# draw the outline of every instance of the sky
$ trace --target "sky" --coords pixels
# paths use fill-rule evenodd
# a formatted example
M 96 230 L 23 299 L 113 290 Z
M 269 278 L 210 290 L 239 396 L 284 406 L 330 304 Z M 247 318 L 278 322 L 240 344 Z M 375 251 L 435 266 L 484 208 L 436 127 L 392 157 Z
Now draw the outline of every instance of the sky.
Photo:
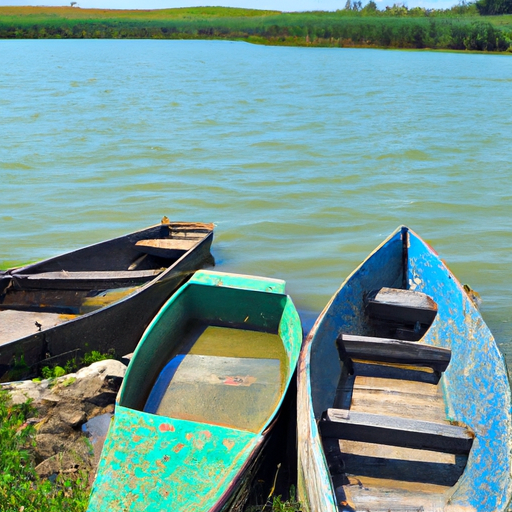
M 157 9 L 198 6 L 215 6 L 251 8 L 260 9 L 270 9 L 282 11 L 304 11 L 319 10 L 332 11 L 345 8 L 346 0 L 76 0 L 79 7 L 84 8 L 127 9 Z M 447 8 L 457 4 L 459 0 L 375 0 L 381 10 L 387 5 L 392 5 L 396 3 L 401 3 L 411 8 L 417 6 L 428 8 Z M 0 6 L 27 5 L 69 6 L 70 2 L 63 0 L 0 0 Z M 369 0 L 362 0 L 364 6 Z

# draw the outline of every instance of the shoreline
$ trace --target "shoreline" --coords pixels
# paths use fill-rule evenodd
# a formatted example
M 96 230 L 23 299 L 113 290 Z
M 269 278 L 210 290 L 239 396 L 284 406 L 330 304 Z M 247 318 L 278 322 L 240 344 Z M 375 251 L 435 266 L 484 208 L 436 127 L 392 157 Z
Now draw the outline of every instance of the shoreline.
M 387 11 L 341 11 L 284 12 L 215 7 L 207 8 L 184 8 L 157 10 L 118 10 L 84 9 L 73 7 L 0 7 L 0 39 L 140 39 L 241 41 L 259 45 L 325 48 L 361 48 L 418 50 L 492 54 L 512 54 L 512 16 L 483 16 L 471 14 L 455 15 L 449 11 L 406 10 L 407 15 L 391 14 Z

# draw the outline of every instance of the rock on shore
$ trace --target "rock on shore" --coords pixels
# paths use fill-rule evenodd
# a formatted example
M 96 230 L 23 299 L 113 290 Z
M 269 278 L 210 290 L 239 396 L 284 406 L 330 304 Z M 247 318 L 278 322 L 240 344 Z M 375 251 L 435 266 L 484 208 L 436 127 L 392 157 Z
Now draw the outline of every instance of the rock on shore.
M 23 381 L 1 386 L 10 392 L 12 403 L 22 403 L 31 398 L 35 413 L 28 421 L 34 424 L 37 433 L 35 438 L 36 444 L 34 455 L 38 474 L 43 477 L 51 477 L 60 473 L 86 472 L 90 475 L 89 485 L 92 483 L 109 421 L 114 411 L 115 399 L 126 371 L 126 366 L 119 361 L 111 360 L 103 360 L 95 363 L 72 374 L 40 382 Z

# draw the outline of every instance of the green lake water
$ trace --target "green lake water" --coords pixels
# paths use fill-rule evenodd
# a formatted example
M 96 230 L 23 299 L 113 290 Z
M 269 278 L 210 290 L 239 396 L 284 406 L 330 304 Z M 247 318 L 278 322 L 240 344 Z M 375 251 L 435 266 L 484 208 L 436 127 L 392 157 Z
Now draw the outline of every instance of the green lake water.
M 159 222 L 164 214 L 172 220 L 215 222 L 216 228 L 213 250 L 218 270 L 282 278 L 307 324 L 319 312 L 347 275 L 397 226 L 405 223 L 433 245 L 461 281 L 481 293 L 483 314 L 512 368 L 512 62 L 511 56 L 423 52 L 265 47 L 233 42 L 185 41 L 42 40 L 38 41 L 0 41 L 0 174 L 3 188 L 0 203 L 0 266 L 36 260 Z

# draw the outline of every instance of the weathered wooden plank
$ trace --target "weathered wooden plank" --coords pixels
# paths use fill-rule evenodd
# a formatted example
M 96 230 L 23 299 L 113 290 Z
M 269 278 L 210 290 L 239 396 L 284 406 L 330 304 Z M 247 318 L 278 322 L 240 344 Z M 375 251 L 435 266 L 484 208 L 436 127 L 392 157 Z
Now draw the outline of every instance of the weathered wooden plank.
M 374 361 L 380 361 L 392 363 L 412 364 L 416 366 L 425 366 L 430 367 L 437 371 L 444 372 L 450 362 L 451 354 L 451 350 L 420 343 L 386 338 L 379 338 L 346 334 L 342 334 L 338 337 L 337 342 L 342 344 L 348 356 L 352 358 Z
M 375 390 L 380 390 L 399 395 L 411 395 L 409 394 L 434 397 L 438 400 L 443 401 L 443 394 L 440 387 L 432 384 L 414 381 L 403 381 L 383 378 L 373 377 L 357 376 L 354 386 L 358 390 L 363 389 L 372 391 Z
M 151 270 L 115 271 L 97 271 L 69 272 L 64 270 L 59 272 L 48 272 L 33 274 L 17 274 L 14 276 L 16 279 L 33 281 L 38 280 L 103 280 L 139 278 L 148 278 L 153 277 L 161 273 L 163 269 L 149 269 Z
M 377 390 L 373 390 L 355 389 L 352 398 L 350 410 L 354 412 L 363 412 L 384 414 L 404 418 L 419 419 L 428 421 L 445 422 L 446 416 L 444 402 L 436 397 L 410 394 L 399 394 L 387 391 Z
M 332 475 L 340 471 L 346 474 L 412 482 L 420 482 L 441 485 L 454 485 L 461 476 L 467 461 L 467 456 L 407 448 L 327 438 L 323 441 L 325 455 Z
M 444 452 L 465 454 L 469 453 L 473 440 L 473 436 L 466 428 L 457 426 L 418 420 L 376 414 L 355 412 L 350 411 L 347 419 L 346 412 L 334 409 L 328 409 L 319 424 L 322 436 L 381 444 Z
M 376 377 L 399 380 L 415 381 L 433 384 L 437 384 L 442 374 L 428 367 L 416 367 L 409 365 L 404 365 L 387 363 L 375 364 L 375 362 L 364 362 L 355 360 L 357 361 L 353 361 L 354 374 L 361 376 Z
M 17 290 L 10 288 L 8 292 L 0 298 L 0 309 L 10 309 L 36 311 L 66 314 L 74 314 L 78 313 L 84 299 L 89 292 L 88 290 L 55 290 L 45 289 Z
M 438 485 L 430 483 L 412 482 L 382 478 L 377 478 L 356 474 L 348 476 L 349 483 L 344 488 L 356 511 L 387 512 L 438 512 L 446 509 L 446 493 L 449 489 L 449 485 Z
M 371 317 L 384 320 L 414 324 L 418 322 L 421 324 L 431 324 L 435 317 L 438 309 L 437 305 L 432 298 L 423 293 L 409 290 L 382 287 L 374 297 L 369 299 L 367 303 L 367 311 Z
M 206 233 L 214 230 L 214 223 L 175 222 L 167 221 L 169 222 L 162 222 L 162 225 L 167 226 L 171 232 L 182 231 L 182 232 L 193 233 L 195 232 L 200 233 Z
M 351 454 L 363 457 L 372 457 L 378 459 L 391 459 L 407 461 L 424 462 L 429 462 L 448 465 L 457 464 L 457 459 L 466 460 L 467 456 L 449 453 L 439 452 L 387 445 L 346 440 L 345 439 L 339 440 L 328 438 L 337 445 L 340 454 Z M 353 471 L 357 473 L 362 470 L 360 468 Z
M 440 388 L 431 384 L 413 381 L 406 381 L 378 378 L 363 377 L 358 375 L 354 382 L 352 400 L 349 409 L 354 412 L 362 412 L 377 413 L 428 421 L 446 422 L 445 402 Z M 333 408 L 343 408 L 334 404 Z
M 67 271 L 49 272 L 45 272 L 34 274 L 19 274 L 13 275 L 13 285 L 14 289 L 64 289 L 74 289 L 78 290 L 87 289 L 103 289 L 133 286 L 152 280 L 166 269 L 151 269 L 149 270 L 98 271 L 83 271 L 71 272 Z
M 174 238 L 166 239 L 147 239 L 138 241 L 135 245 L 138 250 L 145 253 L 160 257 L 175 257 L 177 253 L 181 252 L 183 253 L 194 247 L 203 237 L 191 237 L 189 238 L 182 238 L 178 239 Z

